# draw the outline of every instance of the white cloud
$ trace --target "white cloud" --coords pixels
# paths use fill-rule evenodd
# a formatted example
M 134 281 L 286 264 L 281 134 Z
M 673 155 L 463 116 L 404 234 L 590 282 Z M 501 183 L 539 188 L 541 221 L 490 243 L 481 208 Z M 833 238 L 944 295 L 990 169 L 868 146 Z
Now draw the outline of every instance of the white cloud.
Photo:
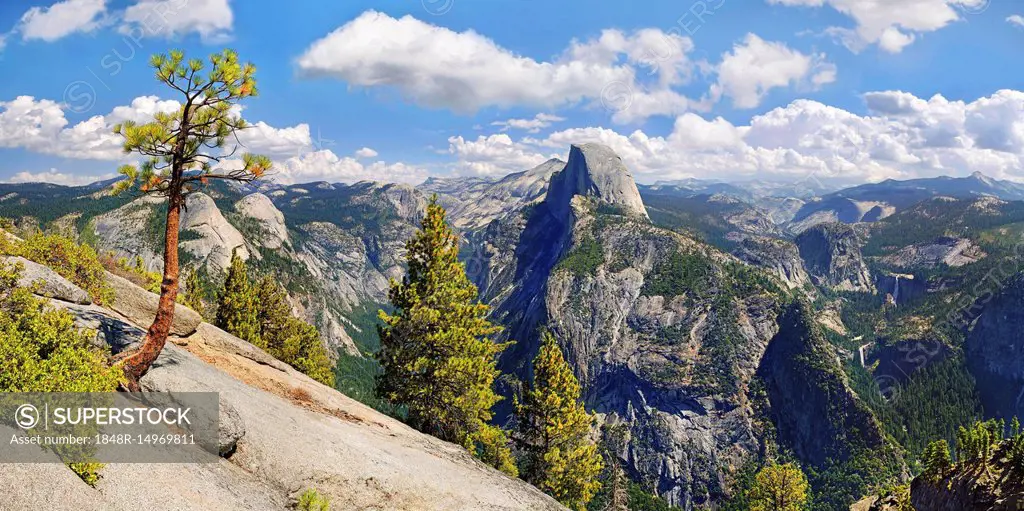
M 450 137 L 448 153 L 455 157 L 454 171 L 458 174 L 497 176 L 532 168 L 550 158 L 536 150 L 519 143 L 515 143 L 507 134 L 500 133 L 488 136 L 479 136 L 474 140 L 467 140 L 460 136 Z
M 706 119 L 692 112 L 678 117 L 670 134 L 656 137 L 639 129 L 627 134 L 603 127 L 575 128 L 553 133 L 542 139 L 525 138 L 518 141 L 502 141 L 505 154 L 538 154 L 549 149 L 564 153 L 570 143 L 596 142 L 608 145 L 618 153 L 642 182 L 692 177 L 722 179 L 777 179 L 800 180 L 808 177 L 845 184 L 894 178 L 901 179 L 942 175 L 965 175 L 977 170 L 999 178 L 1024 179 L 1024 92 L 1005 90 L 971 102 L 951 101 L 938 95 L 926 100 L 901 91 L 874 92 L 864 95 L 870 114 L 860 115 L 814 101 L 800 100 L 753 117 L 747 125 L 734 125 L 722 118 Z
M 128 7 L 123 14 L 122 32 L 154 37 L 173 38 L 193 32 L 198 33 L 204 42 L 212 44 L 225 42 L 231 38 L 234 18 L 229 0 L 138 0 L 135 4 Z
M 537 133 L 543 128 L 549 127 L 552 123 L 564 121 L 565 118 L 555 115 L 543 113 L 539 113 L 531 119 L 509 119 L 505 121 L 500 121 L 492 122 L 491 125 L 502 127 L 502 132 L 511 129 L 525 130 L 531 133 Z
M 9 183 L 43 182 L 69 186 L 77 186 L 84 185 L 113 178 L 118 175 L 114 173 L 110 173 L 97 175 L 84 175 L 63 173 L 54 169 L 48 171 L 35 173 L 29 172 L 20 172 L 3 181 Z
M 264 122 L 260 121 L 250 125 L 247 129 L 237 132 L 239 140 L 242 144 L 245 151 L 256 152 L 270 156 L 297 155 L 310 150 L 314 145 L 311 137 L 309 125 L 303 123 L 293 127 L 275 128 Z
M 130 158 L 122 152 L 123 138 L 111 131 L 115 124 L 129 120 L 141 123 L 150 121 L 157 112 L 175 112 L 181 104 L 173 100 L 162 100 L 155 96 L 145 96 L 134 99 L 130 105 L 116 107 L 108 114 L 94 116 L 71 126 L 65 115 L 64 106 L 54 101 L 43 99 L 38 100 L 30 96 L 20 96 L 9 102 L 0 102 L 0 147 L 26 149 L 37 153 L 77 159 L 120 161 Z M 261 121 L 237 134 L 245 150 L 280 157 L 308 152 L 313 146 L 308 125 L 302 124 L 293 127 L 275 128 Z
M 354 153 L 357 158 L 374 158 L 378 156 L 378 152 L 368 147 L 363 147 Z
M 859 52 L 869 45 L 876 44 L 882 49 L 891 53 L 897 53 L 917 39 L 917 35 L 938 30 L 960 19 L 960 13 L 983 10 L 991 0 L 768 0 L 769 3 L 790 6 L 821 7 L 827 4 L 837 11 L 853 19 L 856 24 L 855 28 L 831 27 L 826 32 L 835 36 L 852 51 Z
M 1008 16 L 1005 21 L 1015 26 L 1024 28 L 1024 16 L 1017 14 L 1013 14 L 1015 15 Z
M 764 96 L 773 88 L 796 86 L 807 88 L 817 88 L 835 80 L 835 66 L 825 61 L 824 54 L 806 55 L 788 47 L 783 43 L 765 41 L 751 32 L 742 42 L 735 45 L 732 51 L 723 54 L 721 63 L 717 67 L 718 80 L 711 90 L 712 99 L 716 101 L 724 95 L 730 97 L 735 108 L 753 108 L 759 105 Z
M 90 32 L 99 26 L 103 15 L 106 11 L 106 0 L 65 0 L 53 4 L 49 7 L 33 7 L 24 14 L 15 29 L 24 40 L 40 40 L 51 42 L 77 32 Z
M 367 165 L 352 157 L 339 157 L 330 150 L 319 150 L 276 162 L 270 179 L 286 184 L 291 184 L 315 181 L 340 182 L 351 183 L 364 180 L 385 182 L 420 183 L 429 175 L 425 169 L 401 163 L 374 162 Z
M 471 30 L 458 32 L 429 24 L 409 16 L 396 19 L 382 13 L 368 11 L 312 44 L 297 61 L 303 76 L 337 78 L 357 87 L 386 87 L 399 93 L 407 100 L 424 106 L 470 113 L 487 106 L 509 107 L 518 106 L 551 108 L 582 103 L 613 110 L 617 121 L 629 122 L 653 115 L 673 115 L 685 112 L 690 105 L 685 97 L 670 88 L 689 81 L 692 66 L 688 56 L 694 45 L 688 38 L 654 29 L 644 29 L 629 34 L 616 30 L 604 30 L 598 39 L 572 42 L 563 54 L 549 61 L 540 61 L 518 54 Z M 627 109 L 607 104 L 607 89 L 619 84 L 629 89 L 632 103 L 641 107 Z

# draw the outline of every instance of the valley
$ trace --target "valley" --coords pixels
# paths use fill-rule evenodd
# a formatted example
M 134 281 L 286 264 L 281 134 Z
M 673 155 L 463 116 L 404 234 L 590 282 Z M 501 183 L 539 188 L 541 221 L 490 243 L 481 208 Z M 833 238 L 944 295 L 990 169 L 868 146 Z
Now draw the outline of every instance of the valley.
M 743 494 L 743 473 L 767 459 L 796 459 L 806 470 L 817 509 L 843 509 L 886 484 L 906 483 L 921 471 L 922 450 L 934 439 L 955 443 L 958 428 L 983 418 L 1024 417 L 1024 335 L 1018 329 L 1024 296 L 1024 187 L 982 176 L 881 182 L 815 195 L 771 195 L 786 189 L 696 181 L 639 186 L 617 153 L 599 144 L 571 145 L 568 161 L 552 160 L 499 179 L 435 178 L 417 186 L 374 183 L 216 183 L 188 197 L 180 226 L 183 273 L 195 271 L 208 322 L 232 256 L 238 254 L 256 273 L 273 276 L 284 288 L 293 312 L 316 327 L 331 358 L 338 390 L 386 413 L 395 413 L 374 396 L 377 309 L 387 308 L 389 280 L 404 275 L 405 242 L 415 232 L 433 195 L 446 209 L 463 242 L 459 252 L 467 274 L 503 331 L 496 340 L 514 342 L 500 357 L 498 424 L 509 419 L 511 403 L 539 347 L 541 329 L 552 332 L 581 385 L 585 406 L 599 417 L 593 433 L 609 446 L 608 430 L 623 435 L 613 454 L 629 481 L 685 510 L 728 505 Z M 0 184 L 0 215 L 17 236 L 42 231 L 64 234 L 115 258 L 138 259 L 147 271 L 161 271 L 164 206 L 146 198 L 109 194 L 110 182 L 77 187 L 42 184 Z

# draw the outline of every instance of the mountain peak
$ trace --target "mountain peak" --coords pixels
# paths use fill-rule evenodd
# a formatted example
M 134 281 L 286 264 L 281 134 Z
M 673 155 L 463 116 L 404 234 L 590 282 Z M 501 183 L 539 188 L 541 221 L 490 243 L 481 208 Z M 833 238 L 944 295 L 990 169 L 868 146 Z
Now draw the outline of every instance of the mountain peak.
M 612 149 L 602 144 L 587 143 L 572 145 L 567 163 L 563 169 L 552 177 L 546 201 L 556 211 L 567 211 L 572 197 L 576 195 L 591 197 L 608 204 L 620 208 L 628 214 L 648 218 L 639 191 L 631 173 Z

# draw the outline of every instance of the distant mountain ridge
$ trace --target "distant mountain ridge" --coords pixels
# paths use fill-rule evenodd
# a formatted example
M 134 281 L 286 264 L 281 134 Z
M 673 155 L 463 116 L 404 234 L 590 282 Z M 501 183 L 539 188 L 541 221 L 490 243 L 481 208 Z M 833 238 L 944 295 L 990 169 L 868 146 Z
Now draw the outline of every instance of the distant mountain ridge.
M 432 178 L 417 186 L 377 182 L 235 185 L 216 184 L 193 196 L 182 246 L 184 264 L 217 278 L 230 251 L 244 252 L 257 272 L 274 274 L 287 287 L 294 310 L 317 326 L 328 344 L 339 349 L 339 377 L 359 369 L 361 381 L 338 388 L 363 400 L 372 394 L 375 311 L 386 302 L 387 280 L 403 276 L 404 243 L 417 228 L 427 202 L 435 193 L 459 233 L 465 269 L 505 330 L 499 340 L 516 340 L 501 359 L 503 400 L 497 412 L 504 419 L 536 348 L 539 328 L 552 330 L 584 387 L 586 404 L 607 425 L 623 429 L 630 442 L 617 456 L 627 474 L 673 504 L 687 508 L 718 505 L 731 496 L 740 468 L 786 448 L 818 470 L 811 482 L 837 505 L 859 496 L 872 477 L 903 471 L 902 455 L 878 457 L 886 466 L 863 475 L 855 470 L 870 452 L 858 450 L 856 434 L 843 439 L 840 424 L 851 424 L 872 443 L 870 451 L 889 453 L 888 438 L 878 441 L 878 424 L 905 426 L 871 404 L 873 368 L 856 364 L 856 351 L 901 342 L 900 334 L 929 338 L 928 319 L 913 308 L 924 299 L 957 304 L 969 298 L 963 279 L 977 279 L 1009 253 L 997 243 L 1012 243 L 1024 228 L 1023 187 L 982 176 L 874 183 L 811 197 L 772 197 L 731 184 L 691 181 L 675 184 L 637 185 L 628 166 L 606 145 L 578 144 L 570 147 L 568 163 L 557 159 L 496 179 L 472 177 Z M 15 219 L 18 228 L 58 230 L 124 257 L 140 255 L 152 266 L 160 261 L 153 237 L 161 234 L 161 204 L 151 199 L 110 195 L 101 184 L 73 187 L 37 184 L 0 185 L 0 215 Z M 931 251 L 952 239 L 974 255 L 955 267 L 943 258 L 902 257 Z M 783 314 L 794 300 L 805 300 L 816 308 L 798 321 Z M 848 406 L 841 416 L 819 418 L 836 395 Z M 829 419 L 831 438 L 816 438 L 808 424 Z M 811 370 L 829 377 L 822 386 L 801 377 Z M 792 364 L 788 352 L 801 354 L 801 364 Z M 1019 299 L 996 301 L 1010 310 Z M 844 464 L 832 466 L 821 460 L 834 458 Z

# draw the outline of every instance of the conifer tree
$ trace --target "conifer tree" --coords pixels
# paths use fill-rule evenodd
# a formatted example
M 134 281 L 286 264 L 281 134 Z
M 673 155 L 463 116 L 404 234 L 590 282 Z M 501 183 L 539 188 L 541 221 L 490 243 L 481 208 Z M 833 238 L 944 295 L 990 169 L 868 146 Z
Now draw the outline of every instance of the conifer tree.
M 803 509 L 807 502 L 808 482 L 806 477 L 800 469 L 793 463 L 780 464 L 772 462 L 756 473 L 754 486 L 750 491 L 751 511 L 798 511 Z
M 188 195 L 215 180 L 250 182 L 262 178 L 273 165 L 267 157 L 246 153 L 238 160 L 226 145 L 237 141 L 237 132 L 249 126 L 238 114 L 240 101 L 257 95 L 254 64 L 240 62 L 236 53 L 230 50 L 212 54 L 207 61 L 200 59 L 186 60 L 184 52 L 175 50 L 168 54 L 154 55 L 150 61 L 158 81 L 177 95 L 180 106 L 174 113 L 157 112 L 151 122 L 142 124 L 129 120 L 114 126 L 114 132 L 124 138 L 123 149 L 125 154 L 137 154 L 143 159 L 140 165 L 126 164 L 118 169 L 124 177 L 113 190 L 118 193 L 137 187 L 142 193 L 166 198 L 167 204 L 163 253 L 163 271 L 157 313 L 140 347 L 120 354 L 118 359 L 125 374 L 124 389 L 139 391 L 138 380 L 144 375 L 163 349 L 171 329 L 179 286 L 179 262 L 178 249 L 180 217 Z
M 490 424 L 493 406 L 501 399 L 492 387 L 498 374 L 496 357 L 507 345 L 496 344 L 489 338 L 501 330 L 487 320 L 488 306 L 477 301 L 477 289 L 468 278 L 463 264 L 458 261 L 459 239 L 447 224 L 445 211 L 434 197 L 429 204 L 420 229 L 406 244 L 407 274 L 401 282 L 392 281 L 388 296 L 395 312 L 379 312 L 381 323 L 378 328 L 381 345 L 377 358 L 383 369 L 377 380 L 375 392 L 378 396 L 406 409 L 408 422 L 419 430 L 464 446 L 489 463 L 510 473 L 515 473 L 504 432 Z
M 924 472 L 925 476 L 934 481 L 944 478 L 952 467 L 952 461 L 949 446 L 947 441 L 943 439 L 930 443 L 925 450 L 923 458 L 925 468 Z
M 236 251 L 232 256 L 231 264 L 224 284 L 224 288 L 219 298 L 216 322 L 216 326 L 246 341 L 263 348 L 260 336 L 260 325 L 259 312 L 257 306 L 257 295 L 251 284 L 246 265 Z
M 533 363 L 533 382 L 523 393 L 522 401 L 516 403 L 517 422 L 523 454 L 520 473 L 525 480 L 550 494 L 561 503 L 573 509 L 582 510 L 602 486 L 599 480 L 603 465 L 595 442 L 590 439 L 590 428 L 594 420 L 580 401 L 580 386 L 553 336 L 544 331 L 539 352 Z
M 247 341 L 323 384 L 334 387 L 335 379 L 331 361 L 318 331 L 315 327 L 294 316 L 287 300 L 287 293 L 270 275 L 264 276 L 257 285 L 251 282 L 245 263 L 235 254 L 220 298 L 217 316 L 217 326 L 234 335 Z
M 185 281 L 185 293 L 183 297 L 182 303 L 188 307 L 204 316 L 206 309 L 204 286 L 203 282 L 197 270 L 193 268 L 187 273 Z

